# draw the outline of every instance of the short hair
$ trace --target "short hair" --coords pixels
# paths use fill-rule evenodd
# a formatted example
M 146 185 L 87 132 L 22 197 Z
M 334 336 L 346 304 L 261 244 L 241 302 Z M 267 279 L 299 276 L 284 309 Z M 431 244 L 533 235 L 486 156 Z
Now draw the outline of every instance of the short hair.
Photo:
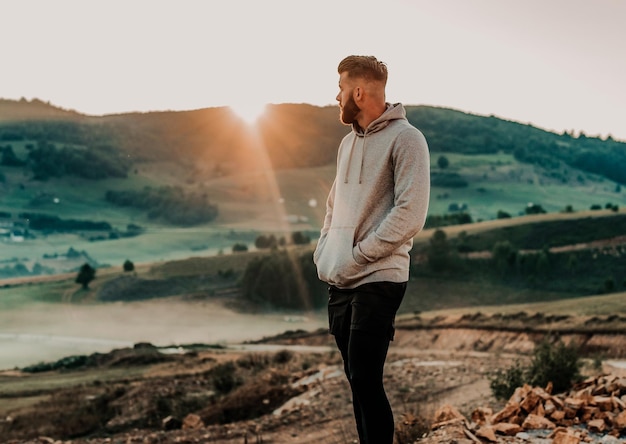
M 353 78 L 362 78 L 366 80 L 372 81 L 372 80 L 381 82 L 386 85 L 388 74 L 387 65 L 373 56 L 367 56 L 351 55 L 345 58 L 338 64 L 338 72 L 340 75 L 344 72 L 348 72 L 348 77 Z

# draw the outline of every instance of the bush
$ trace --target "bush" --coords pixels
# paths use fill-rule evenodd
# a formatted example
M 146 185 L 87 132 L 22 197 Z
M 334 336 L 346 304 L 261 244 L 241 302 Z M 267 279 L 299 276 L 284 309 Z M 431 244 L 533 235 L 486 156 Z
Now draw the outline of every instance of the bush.
M 230 392 L 243 383 L 240 377 L 235 374 L 235 366 L 231 361 L 217 366 L 213 369 L 213 385 L 216 391 L 221 394 L 225 394 Z
M 130 272 L 134 271 L 135 267 L 133 262 L 127 259 L 123 264 L 123 268 L 124 272 Z
M 514 365 L 506 370 L 498 369 L 490 379 L 490 387 L 493 395 L 498 399 L 507 399 L 512 396 L 516 388 L 524 385 L 524 369 L 520 364 L 518 360 Z
M 581 362 L 578 350 L 573 346 L 567 346 L 560 339 L 553 343 L 546 339 L 536 346 L 531 363 L 526 367 L 521 366 L 518 361 L 511 367 L 505 370 L 499 369 L 490 377 L 490 387 L 494 396 L 498 399 L 507 399 L 512 396 L 516 388 L 528 384 L 532 386 L 545 387 L 552 383 L 554 393 L 562 393 L 570 389 L 574 383 L 579 382 L 581 378 L 580 372 Z
M 571 388 L 574 383 L 578 382 L 581 378 L 580 371 L 581 363 L 578 351 L 574 346 L 567 346 L 560 340 L 553 344 L 545 340 L 535 348 L 534 357 L 530 366 L 527 371 L 528 375 L 527 379 L 529 384 L 536 386 L 545 387 L 551 382 L 555 393 L 561 393 Z
M 325 306 L 328 298 L 327 287 L 318 279 L 316 268 L 310 253 L 295 256 L 285 251 L 275 251 L 269 254 L 252 259 L 247 265 L 241 280 L 242 298 L 260 307 L 273 308 L 304 309 L 319 308 Z
M 232 252 L 247 252 L 248 250 L 248 248 L 246 244 L 240 243 L 235 243 L 232 247 Z

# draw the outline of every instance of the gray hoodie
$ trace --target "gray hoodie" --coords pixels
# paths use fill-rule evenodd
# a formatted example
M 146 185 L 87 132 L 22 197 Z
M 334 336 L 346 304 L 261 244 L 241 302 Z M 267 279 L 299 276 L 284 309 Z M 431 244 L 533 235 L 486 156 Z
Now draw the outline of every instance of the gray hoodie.
M 422 133 L 408 122 L 404 107 L 400 103 L 392 105 L 388 104 L 385 112 L 364 130 L 354 123 L 352 130 L 341 142 L 338 153 L 336 177 L 327 200 L 326 215 L 314 255 L 319 278 L 326 283 L 341 288 L 354 288 L 364 283 L 385 281 L 396 282 L 406 282 L 409 276 L 409 252 L 413 244 L 413 238 L 423 227 L 426 219 L 430 192 L 430 163 L 427 143 Z

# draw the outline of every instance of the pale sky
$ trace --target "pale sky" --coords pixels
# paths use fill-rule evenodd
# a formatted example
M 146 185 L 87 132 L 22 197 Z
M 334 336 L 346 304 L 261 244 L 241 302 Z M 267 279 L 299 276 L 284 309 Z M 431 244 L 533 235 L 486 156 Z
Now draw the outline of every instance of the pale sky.
M 0 0 L 0 99 L 36 98 L 92 116 L 135 111 L 186 110 L 226 105 L 258 107 L 265 103 L 308 103 L 321 106 L 336 103 L 338 62 L 348 54 L 374 55 L 389 65 L 388 101 L 414 105 L 435 105 L 483 115 L 489 114 L 559 132 L 565 130 L 584 131 L 588 136 L 609 135 L 626 141 L 626 0 L 308 0 Z

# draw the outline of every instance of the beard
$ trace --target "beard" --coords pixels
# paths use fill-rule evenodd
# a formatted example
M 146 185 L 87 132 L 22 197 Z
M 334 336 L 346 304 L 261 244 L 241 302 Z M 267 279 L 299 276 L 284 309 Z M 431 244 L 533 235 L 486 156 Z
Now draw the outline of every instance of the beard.
M 357 122 L 356 118 L 361 110 L 355 102 L 353 97 L 351 95 L 349 98 L 341 109 L 340 115 L 340 119 L 344 124 L 349 125 Z

